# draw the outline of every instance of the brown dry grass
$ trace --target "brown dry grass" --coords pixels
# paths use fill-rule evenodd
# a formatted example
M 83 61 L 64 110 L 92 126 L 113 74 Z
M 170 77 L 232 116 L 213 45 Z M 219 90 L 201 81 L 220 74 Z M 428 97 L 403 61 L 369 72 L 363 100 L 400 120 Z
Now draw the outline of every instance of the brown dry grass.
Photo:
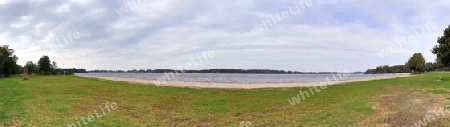
M 442 109 L 445 105 L 448 100 L 443 97 L 438 95 L 434 95 L 421 91 L 416 90 L 412 90 L 406 87 L 398 86 L 387 86 L 383 88 L 391 92 L 388 94 L 384 94 L 379 97 L 379 102 L 372 107 L 377 111 L 375 113 L 359 124 L 359 126 L 366 127 L 409 127 L 414 126 L 415 123 L 421 120 L 427 115 L 436 110 Z

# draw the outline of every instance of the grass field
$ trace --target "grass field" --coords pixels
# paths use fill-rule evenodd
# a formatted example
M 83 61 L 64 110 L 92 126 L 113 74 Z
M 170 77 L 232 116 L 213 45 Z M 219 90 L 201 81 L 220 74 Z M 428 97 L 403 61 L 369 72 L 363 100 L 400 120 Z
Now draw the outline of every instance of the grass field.
M 374 126 L 379 125 L 396 126 L 407 125 L 411 126 L 426 115 L 427 111 L 436 108 L 445 107 L 450 96 L 450 78 L 445 78 L 444 74 L 450 77 L 450 73 L 439 73 L 435 72 L 411 77 L 351 83 L 341 85 L 331 86 L 293 106 L 287 100 L 297 95 L 301 89 L 306 92 L 307 88 L 291 88 L 269 89 L 241 90 L 176 88 L 140 85 L 123 82 L 117 82 L 71 76 L 32 76 L 29 81 L 22 81 L 20 77 L 0 78 L 0 126 L 20 126 L 24 127 L 39 126 L 62 126 L 66 127 L 70 124 L 76 124 L 81 118 L 94 114 L 94 110 L 101 111 L 107 102 L 116 102 L 119 108 L 106 113 L 102 117 L 86 123 L 80 122 L 81 126 L 114 126 L 118 127 L 133 126 L 239 126 L 241 122 L 250 122 L 255 126 Z M 430 126 L 450 125 L 449 118 L 444 118 L 433 122 Z

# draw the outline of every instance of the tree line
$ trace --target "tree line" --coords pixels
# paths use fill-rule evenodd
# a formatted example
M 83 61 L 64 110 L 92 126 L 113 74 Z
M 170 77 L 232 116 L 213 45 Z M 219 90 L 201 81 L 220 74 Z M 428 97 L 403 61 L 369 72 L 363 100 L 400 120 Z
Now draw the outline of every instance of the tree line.
M 75 73 L 78 73 L 78 69 L 64 69 L 58 68 L 57 62 L 55 61 L 51 61 L 49 57 L 47 56 L 43 56 L 38 60 L 37 64 L 33 63 L 32 61 L 28 61 L 24 67 L 28 69 L 28 73 L 31 74 L 51 75 L 71 75 Z M 84 72 L 87 72 L 84 70 L 83 68 Z
M 438 44 L 431 49 L 431 52 L 437 56 L 436 61 L 427 63 L 426 62 L 422 54 L 420 53 L 414 53 L 412 57 L 407 61 L 405 65 L 387 66 L 380 66 L 374 69 L 369 69 L 364 73 L 369 74 L 390 73 L 422 73 L 431 71 L 442 70 L 449 70 L 450 68 L 450 24 L 444 31 L 443 35 L 439 37 L 438 38 L 437 42 Z
M 364 73 L 367 74 L 375 74 L 392 73 L 412 73 L 412 70 L 406 65 L 398 65 L 390 66 L 386 65 L 384 66 L 379 66 L 373 69 L 369 69 Z M 430 62 L 425 64 L 425 68 L 424 68 L 426 72 L 441 70 L 444 70 L 443 65 L 436 62 Z M 423 71 L 419 71 L 419 73 L 421 72 Z
M 19 59 L 15 54 L 15 53 L 14 49 L 10 49 L 8 45 L 4 45 L 0 46 L 0 77 L 10 77 L 11 75 L 22 74 L 24 68 L 27 68 L 29 74 L 51 75 L 65 74 L 82 73 L 87 71 L 83 69 L 64 69 L 58 68 L 57 62 L 55 61 L 51 61 L 49 57 L 47 56 L 43 56 L 39 59 L 37 63 L 33 63 L 32 61 L 28 61 L 22 68 L 22 66 L 17 64 L 18 59 Z
M 411 72 L 407 67 L 406 65 L 398 65 L 392 66 L 384 65 L 386 66 L 381 66 L 377 67 L 374 69 L 369 69 L 364 73 L 367 74 L 374 74 L 391 73 L 409 73 Z

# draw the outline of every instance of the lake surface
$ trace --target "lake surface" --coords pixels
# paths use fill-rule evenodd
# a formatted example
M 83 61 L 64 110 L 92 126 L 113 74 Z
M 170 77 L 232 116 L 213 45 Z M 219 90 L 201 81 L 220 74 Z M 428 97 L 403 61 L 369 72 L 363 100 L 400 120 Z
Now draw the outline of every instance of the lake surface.
M 207 82 L 230 83 L 288 83 L 311 82 L 322 82 L 327 81 L 327 77 L 331 81 L 344 81 L 355 80 L 374 79 L 379 78 L 394 77 L 394 74 L 377 74 L 373 75 L 359 74 L 230 74 L 208 73 L 179 73 L 179 75 L 167 75 L 171 79 L 169 80 L 165 74 L 161 73 L 78 73 L 74 75 L 88 77 L 103 77 L 124 78 L 150 80 L 166 79 L 166 81 L 172 81 L 193 82 Z

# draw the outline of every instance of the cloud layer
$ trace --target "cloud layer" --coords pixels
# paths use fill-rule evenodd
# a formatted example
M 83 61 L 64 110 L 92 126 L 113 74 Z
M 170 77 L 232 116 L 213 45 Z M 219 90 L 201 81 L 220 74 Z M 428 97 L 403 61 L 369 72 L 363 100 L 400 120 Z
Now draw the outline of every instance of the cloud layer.
M 19 64 L 23 64 L 27 61 L 36 61 L 43 55 L 48 55 L 62 67 L 73 67 L 91 69 L 125 69 L 170 68 L 188 63 L 200 53 L 205 50 L 211 50 L 215 52 L 216 56 L 195 69 L 213 68 L 272 69 L 278 69 L 304 71 L 333 71 L 342 70 L 361 71 L 379 65 L 403 64 L 415 52 L 423 52 L 428 61 L 432 61 L 435 57 L 429 51 L 436 42 L 437 38 L 450 23 L 450 18 L 447 14 L 450 10 L 450 2 L 442 0 L 430 1 L 421 0 L 413 2 L 405 0 L 386 0 L 368 1 L 346 0 L 312 0 L 312 5 L 301 9 L 297 14 L 291 15 L 255 35 L 252 31 L 255 27 L 277 15 L 296 7 L 302 1 L 294 0 L 285 0 L 281 1 L 271 0 L 232 0 L 222 1 L 200 0 L 179 1 L 173 0 L 133 0 L 127 1 L 95 0 L 0 0 L 0 44 L 9 45 L 15 49 L 19 57 Z M 408 42 L 392 51 L 384 57 L 379 57 L 377 53 L 396 43 L 398 38 L 416 36 L 415 40 Z M 427 24 L 436 24 L 436 28 L 424 33 L 420 33 Z M 76 39 L 72 36 L 79 32 L 80 38 Z M 421 36 L 417 36 L 415 30 L 419 32 Z

